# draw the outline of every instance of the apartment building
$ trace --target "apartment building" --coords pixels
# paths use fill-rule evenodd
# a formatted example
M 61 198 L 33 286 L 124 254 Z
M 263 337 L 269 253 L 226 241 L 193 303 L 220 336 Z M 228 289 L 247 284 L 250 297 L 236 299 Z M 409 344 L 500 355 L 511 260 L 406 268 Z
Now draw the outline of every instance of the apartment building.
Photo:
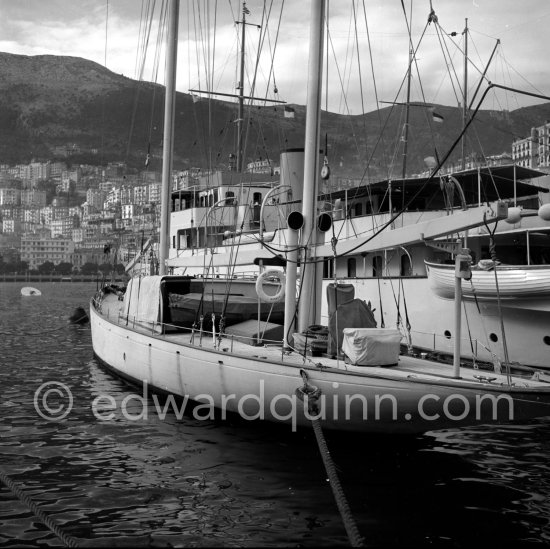
M 72 234 L 72 231 L 75 227 L 75 220 L 73 216 L 69 216 L 62 218 L 53 220 L 50 226 L 51 230 L 52 238 L 56 238 L 60 236 L 70 238 Z
M 48 261 L 57 264 L 64 262 L 71 262 L 71 256 L 75 249 L 75 244 L 70 238 L 49 238 L 39 234 L 32 234 L 28 235 L 23 235 L 21 239 L 21 260 L 27 262 L 30 269 L 35 269 L 40 265 Z
M 46 191 L 42 191 L 33 189 L 25 189 L 21 191 L 21 202 L 22 206 L 34 207 L 32 206 L 44 207 L 46 206 L 47 196 Z
M 515 140 L 512 145 L 512 155 L 515 163 L 520 166 L 546 171 L 550 169 L 550 120 L 544 124 L 531 129 L 530 137 Z
M 2 224 L 2 232 L 5 234 L 11 233 L 16 234 L 20 233 L 21 229 L 21 220 L 13 218 L 11 219 L 3 219 Z
M 21 190 L 13 188 L 0 188 L 0 206 L 11 205 L 21 205 Z

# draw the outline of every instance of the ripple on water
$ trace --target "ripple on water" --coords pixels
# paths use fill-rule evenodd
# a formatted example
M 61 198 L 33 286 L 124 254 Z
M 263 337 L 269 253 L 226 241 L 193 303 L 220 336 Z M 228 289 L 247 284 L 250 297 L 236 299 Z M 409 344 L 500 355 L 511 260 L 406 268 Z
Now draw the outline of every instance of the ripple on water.
M 311 546 L 348 545 L 312 432 L 290 433 L 288 429 L 236 421 L 220 423 L 168 416 L 163 420 L 151 412 L 145 421 L 131 421 L 117 413 L 111 422 L 96 418 L 91 408 L 94 398 L 105 393 L 113 397 L 117 406 L 134 390 L 101 369 L 92 357 L 89 327 L 69 326 L 66 317 L 95 291 L 95 284 L 42 284 L 40 300 L 21 300 L 19 284 L 0 284 L 0 379 L 3 385 L 0 403 L 0 469 L 8 475 L 71 535 L 93 547 Z M 371 546 L 507 546 L 525 543 L 548 543 L 550 535 L 549 425 L 543 421 L 529 426 L 451 430 L 412 438 L 341 436 L 327 432 L 327 439 L 358 527 Z M 0 547 L 33 546 L 59 546 L 59 540 L 3 485 L 0 490 Z M 57 423 L 40 418 L 34 407 L 34 392 L 46 381 L 59 381 L 71 389 L 75 406 L 67 418 Z

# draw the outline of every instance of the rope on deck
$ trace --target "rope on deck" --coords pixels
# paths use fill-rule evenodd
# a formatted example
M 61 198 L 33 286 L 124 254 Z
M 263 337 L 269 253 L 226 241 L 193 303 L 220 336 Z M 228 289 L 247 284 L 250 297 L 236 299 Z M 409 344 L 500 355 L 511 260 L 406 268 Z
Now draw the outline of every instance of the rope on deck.
M 296 394 L 302 400 L 307 399 L 309 417 L 314 431 L 317 443 L 337 506 L 343 521 L 350 543 L 352 547 L 364 547 L 364 541 L 358 529 L 339 479 L 335 465 L 331 457 L 329 449 L 325 439 L 319 419 L 313 416 L 318 416 L 318 412 L 317 401 L 321 393 L 320 389 L 308 384 L 307 373 L 303 370 L 299 370 L 304 382 L 304 386 L 297 389 Z
M 69 535 L 65 534 L 59 525 L 54 520 L 41 510 L 37 504 L 11 479 L 0 470 L 0 479 L 13 494 L 27 506 L 39 520 L 60 539 L 66 547 L 78 547 L 78 543 L 76 539 Z

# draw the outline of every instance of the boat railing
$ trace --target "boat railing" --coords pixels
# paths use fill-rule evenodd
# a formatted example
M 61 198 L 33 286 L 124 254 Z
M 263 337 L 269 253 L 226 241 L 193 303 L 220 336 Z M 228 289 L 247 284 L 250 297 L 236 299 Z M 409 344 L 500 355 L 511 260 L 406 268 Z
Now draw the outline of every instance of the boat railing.
M 258 347 L 283 347 L 283 340 L 273 340 L 260 336 L 249 336 L 223 333 L 220 338 L 219 331 L 201 329 L 200 327 L 191 327 L 168 323 L 158 322 L 154 322 L 125 314 L 119 311 L 117 319 L 119 325 L 122 324 L 133 329 L 140 328 L 151 332 L 151 335 L 169 337 L 180 334 L 191 335 L 190 344 L 201 347 L 205 341 L 209 340 L 214 342 L 214 347 L 220 348 L 222 340 L 230 340 L 231 348 L 222 348 L 223 351 L 233 351 L 233 345 L 235 341 L 248 342 L 251 346 Z M 107 310 L 106 315 L 108 319 L 110 310 Z M 195 340 L 197 337 L 199 341 L 198 345 Z M 257 341 L 261 341 L 260 345 Z
M 217 274 L 213 276 L 210 274 L 205 275 L 201 274 L 197 274 L 196 278 L 200 279 L 229 280 L 252 280 L 257 278 L 259 272 L 252 270 L 248 271 L 240 271 L 232 274 L 226 273 Z
M 411 334 L 413 341 L 413 347 L 415 346 L 414 339 L 414 335 L 423 337 L 424 345 L 418 347 L 434 353 L 440 353 L 444 346 L 441 344 L 437 345 L 437 341 L 447 341 L 448 345 L 448 352 L 452 354 L 454 338 L 451 334 L 437 334 L 433 332 L 424 332 L 416 330 L 411 330 Z M 471 338 L 465 337 L 461 339 L 461 347 L 465 345 L 469 347 L 473 357 L 478 360 L 486 361 L 478 358 L 481 351 L 485 351 L 493 358 L 493 362 L 496 358 L 496 355 L 490 348 L 477 338 Z M 431 347 L 430 349 L 426 342 L 431 340 Z

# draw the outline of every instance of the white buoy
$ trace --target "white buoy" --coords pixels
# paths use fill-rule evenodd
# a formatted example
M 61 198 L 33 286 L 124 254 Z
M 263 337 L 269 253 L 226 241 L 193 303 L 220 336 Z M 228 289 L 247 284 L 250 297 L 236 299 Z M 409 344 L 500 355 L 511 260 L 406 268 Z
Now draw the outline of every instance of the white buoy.
M 550 203 L 546 203 L 541 206 L 538 211 L 538 216 L 542 219 L 546 221 L 550 221 Z
M 508 216 L 505 221 L 510 224 L 516 224 L 520 222 L 521 218 L 521 212 L 522 208 L 518 207 L 511 207 L 509 208 L 508 209 Z
M 24 296 L 38 296 L 42 295 L 40 290 L 37 289 L 32 287 L 23 287 L 21 290 L 21 295 Z

